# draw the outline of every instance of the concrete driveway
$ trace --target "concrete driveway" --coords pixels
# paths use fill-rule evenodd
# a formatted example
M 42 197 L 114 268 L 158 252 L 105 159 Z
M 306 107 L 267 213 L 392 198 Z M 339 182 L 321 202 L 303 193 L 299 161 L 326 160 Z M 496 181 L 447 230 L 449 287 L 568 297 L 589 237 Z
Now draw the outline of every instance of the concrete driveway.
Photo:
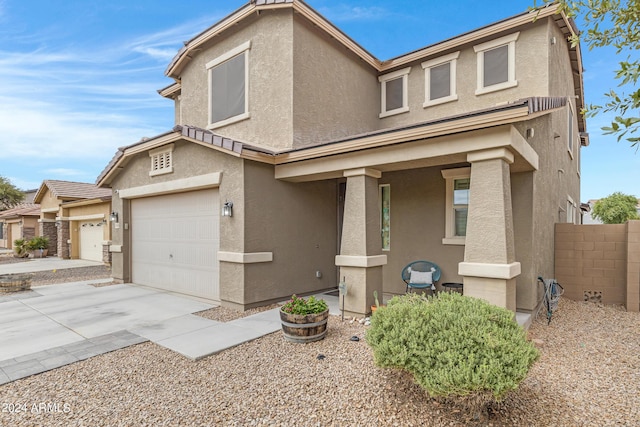
M 195 360 L 280 330 L 281 324 L 277 308 L 225 323 L 207 319 L 193 314 L 214 307 L 214 305 L 184 296 L 130 284 L 96 287 L 91 284 L 109 281 L 112 279 L 98 279 L 88 281 L 33 287 L 31 291 L 0 296 L 0 384 L 22 378 L 142 342 L 150 341 Z M 101 264 L 87 261 L 47 258 L 21 263 L 0 265 L 0 274 L 33 272 L 38 271 L 80 267 Z M 329 305 L 331 314 L 339 314 L 338 297 L 322 295 Z
M 225 323 L 214 321 L 192 314 L 215 306 L 190 298 L 128 284 L 95 287 L 86 281 L 74 283 L 36 287 L 30 292 L 0 297 L 0 384 L 5 383 L 149 340 L 193 360 L 201 358 L 279 330 L 281 326 L 277 308 Z

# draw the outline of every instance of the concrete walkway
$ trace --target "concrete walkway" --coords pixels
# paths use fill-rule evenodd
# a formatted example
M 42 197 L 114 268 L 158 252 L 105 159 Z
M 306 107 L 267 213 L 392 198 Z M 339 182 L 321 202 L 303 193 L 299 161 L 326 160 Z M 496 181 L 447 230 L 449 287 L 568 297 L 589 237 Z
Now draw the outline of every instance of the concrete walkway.
M 75 259 L 63 259 L 55 257 L 46 257 L 44 258 L 40 258 L 30 259 L 26 261 L 4 264 L 0 264 L 0 274 L 7 274 L 26 273 L 44 271 L 95 266 L 104 266 L 104 263 L 100 262 Z
M 79 282 L 49 286 L 35 287 L 31 291 L 0 297 L 0 384 L 2 384 L 142 342 L 149 341 L 179 353 L 193 361 L 280 330 L 281 326 L 277 308 L 226 323 L 218 322 L 192 314 L 215 306 L 203 302 L 169 293 L 127 284 L 95 287 L 90 284 L 103 280 Z M 339 314 L 338 297 L 321 295 L 329 303 L 331 314 Z

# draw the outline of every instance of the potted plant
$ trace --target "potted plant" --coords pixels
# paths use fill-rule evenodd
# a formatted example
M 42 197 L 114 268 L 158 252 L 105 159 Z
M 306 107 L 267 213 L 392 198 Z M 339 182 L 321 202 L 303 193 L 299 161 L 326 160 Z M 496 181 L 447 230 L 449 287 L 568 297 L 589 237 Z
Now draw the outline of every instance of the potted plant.
M 294 294 L 280 309 L 280 316 L 284 337 L 288 342 L 303 343 L 321 340 L 325 337 L 329 311 L 327 303 L 322 299 L 318 299 L 311 295 L 308 299 L 300 298 Z
M 26 244 L 27 249 L 33 254 L 35 258 L 42 258 L 47 256 L 48 252 L 48 247 L 49 239 L 44 236 L 38 236 L 29 240 Z
M 19 258 L 23 258 L 28 257 L 29 254 L 27 250 L 26 243 L 24 239 L 16 239 L 13 243 L 14 257 Z

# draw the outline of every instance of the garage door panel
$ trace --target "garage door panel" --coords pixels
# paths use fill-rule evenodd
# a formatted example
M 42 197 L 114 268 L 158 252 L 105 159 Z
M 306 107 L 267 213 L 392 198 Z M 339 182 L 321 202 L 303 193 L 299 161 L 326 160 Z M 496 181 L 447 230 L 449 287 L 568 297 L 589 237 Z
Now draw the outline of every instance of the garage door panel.
M 103 221 L 97 221 L 86 221 L 78 223 L 79 241 L 79 252 L 78 254 L 81 259 L 96 261 L 102 261 L 102 241 L 104 240 Z
M 132 243 L 132 274 L 134 283 L 145 285 L 215 300 L 219 300 L 219 271 L 217 257 L 219 246 L 219 212 L 218 191 L 215 189 L 152 197 L 133 200 L 131 205 L 132 213 L 131 235 Z

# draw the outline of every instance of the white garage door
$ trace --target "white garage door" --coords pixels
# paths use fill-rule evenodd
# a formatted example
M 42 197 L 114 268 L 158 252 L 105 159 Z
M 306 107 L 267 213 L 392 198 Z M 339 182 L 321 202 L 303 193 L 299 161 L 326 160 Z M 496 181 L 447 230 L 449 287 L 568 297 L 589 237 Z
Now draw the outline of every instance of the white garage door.
M 131 200 L 132 278 L 134 283 L 219 301 L 219 273 L 217 255 L 219 247 L 219 205 L 217 188 L 183 193 L 151 197 Z
M 103 235 L 103 223 L 100 221 L 85 221 L 79 223 L 79 257 L 85 260 L 102 261 L 102 241 L 104 240 Z

